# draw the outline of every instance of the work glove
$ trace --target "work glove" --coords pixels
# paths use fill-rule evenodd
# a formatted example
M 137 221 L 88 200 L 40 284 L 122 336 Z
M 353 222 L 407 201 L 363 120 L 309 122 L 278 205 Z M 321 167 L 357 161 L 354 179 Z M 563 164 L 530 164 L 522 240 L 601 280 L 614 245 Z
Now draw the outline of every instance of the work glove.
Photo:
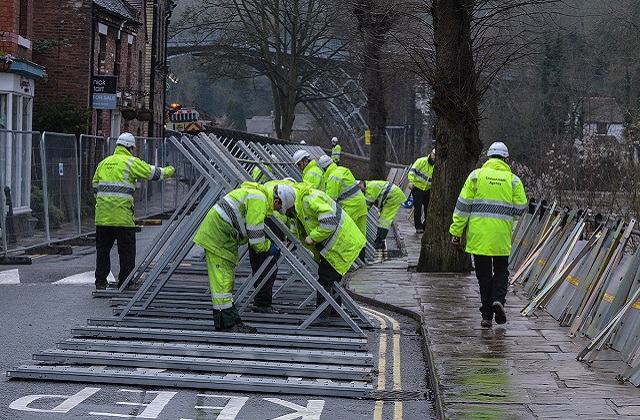
M 173 176 L 175 172 L 175 168 L 172 166 L 168 166 L 164 168 L 164 172 L 165 176 L 164 178 L 169 178 Z
M 279 250 L 275 243 L 271 243 L 271 245 L 268 251 L 267 250 L 267 255 L 272 256 L 276 256 L 279 254 Z
M 311 246 L 315 245 L 315 243 L 311 237 L 312 236 L 308 236 L 305 238 L 305 242 L 309 245 Z
M 452 236 L 451 240 L 452 244 L 456 245 L 460 245 L 460 237 L 454 236 Z
M 409 182 L 407 186 L 411 191 L 414 187 L 414 183 L 410 182 L 410 184 Z

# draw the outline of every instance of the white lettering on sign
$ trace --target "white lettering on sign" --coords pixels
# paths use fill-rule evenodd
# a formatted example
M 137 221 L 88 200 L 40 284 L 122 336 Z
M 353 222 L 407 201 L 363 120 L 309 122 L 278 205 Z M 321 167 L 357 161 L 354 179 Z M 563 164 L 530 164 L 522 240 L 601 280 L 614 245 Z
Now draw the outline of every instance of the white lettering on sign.
M 273 398 L 264 398 L 264 400 L 281 405 L 296 411 L 297 412 L 284 415 L 271 420 L 292 420 L 296 419 L 307 420 L 319 420 L 324 406 L 324 400 L 308 400 L 308 403 L 306 407 L 289 402 L 281 399 Z
M 66 413 L 73 408 L 100 390 L 102 388 L 96 388 L 86 387 L 72 396 L 64 395 L 30 395 L 22 397 L 12 402 L 9 406 L 12 409 L 22 411 L 38 412 L 57 413 Z M 39 399 L 57 399 L 62 397 L 66 400 L 57 406 L 51 409 L 32 408 L 28 405 Z
M 226 404 L 222 406 L 211 406 L 197 405 L 193 406 L 198 410 L 220 410 L 219 413 L 215 411 L 217 413 L 216 420 L 235 420 L 242 407 L 247 403 L 249 397 L 232 397 L 220 395 L 204 394 L 197 394 L 198 397 L 215 398 L 220 398 L 228 400 Z M 180 420 L 192 420 L 184 418 Z
M 136 419 L 156 419 L 166 405 L 178 392 L 158 391 L 145 391 L 148 394 L 158 394 L 150 403 L 116 402 L 116 404 L 122 405 L 146 407 L 142 413 L 136 415 L 126 414 L 107 413 L 99 412 L 89 412 L 90 415 L 118 417 Z M 139 393 L 143 393 L 144 391 L 122 389 L 121 392 Z

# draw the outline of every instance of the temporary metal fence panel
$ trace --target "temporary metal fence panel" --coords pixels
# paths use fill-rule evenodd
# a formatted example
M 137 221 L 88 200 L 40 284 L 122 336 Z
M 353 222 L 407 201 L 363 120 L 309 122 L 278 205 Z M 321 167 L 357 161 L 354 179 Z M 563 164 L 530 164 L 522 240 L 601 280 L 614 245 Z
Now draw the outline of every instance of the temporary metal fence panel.
M 578 279 L 582 277 L 581 273 L 586 274 L 586 269 L 585 267 L 588 255 L 580 260 L 574 269 L 572 269 L 564 279 L 555 292 L 544 306 L 546 311 L 559 322 L 563 314 L 566 309 L 567 303 L 574 295 L 579 281 Z M 588 241 L 580 241 L 576 246 L 570 255 L 569 260 L 574 261 L 587 245 Z

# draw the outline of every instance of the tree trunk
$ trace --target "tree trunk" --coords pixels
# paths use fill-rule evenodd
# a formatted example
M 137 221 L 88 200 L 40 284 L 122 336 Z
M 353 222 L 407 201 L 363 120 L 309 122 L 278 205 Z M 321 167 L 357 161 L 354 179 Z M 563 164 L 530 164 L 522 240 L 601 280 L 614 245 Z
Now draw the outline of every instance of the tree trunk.
M 367 99 L 368 118 L 371 140 L 369 175 L 371 179 L 386 179 L 386 126 L 387 115 L 385 105 L 383 80 L 381 70 L 380 56 L 384 38 L 371 34 L 365 37 L 365 57 L 364 61 L 365 67 L 364 86 Z
M 384 85 L 381 60 L 386 35 L 393 25 L 396 12 L 386 1 L 370 0 L 361 0 L 355 2 L 353 11 L 358 21 L 358 28 L 363 39 L 364 59 L 363 57 L 364 73 L 363 83 L 366 96 L 366 105 L 368 113 L 368 123 L 371 141 L 369 175 L 371 179 L 386 179 L 386 129 L 387 115 L 384 94 Z
M 430 202 L 417 270 L 421 272 L 468 271 L 470 267 L 470 258 L 461 248 L 453 246 L 450 242 L 450 235 L 448 231 L 458 195 L 470 171 L 474 169 L 483 147 L 479 137 L 479 102 L 482 96 L 478 90 L 475 64 L 473 58 L 471 34 L 471 23 L 474 0 L 435 0 L 432 9 L 436 50 L 436 68 L 433 87 L 435 93 L 432 105 L 435 114 L 437 163 L 434 171 Z

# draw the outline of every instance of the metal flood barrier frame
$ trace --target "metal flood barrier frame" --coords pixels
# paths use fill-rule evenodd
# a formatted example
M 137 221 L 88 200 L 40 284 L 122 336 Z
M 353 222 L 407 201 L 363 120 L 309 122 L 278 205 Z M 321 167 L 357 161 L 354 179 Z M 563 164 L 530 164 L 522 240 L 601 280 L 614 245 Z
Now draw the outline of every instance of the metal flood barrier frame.
M 532 204 L 529 209 L 529 215 L 524 217 L 514 230 L 514 245 L 510 259 L 512 272 L 510 282 L 518 293 L 524 293 L 531 301 L 520 313 L 525 316 L 544 309 L 568 329 L 568 336 L 579 334 L 591 339 L 589 343 L 578 355 L 576 359 L 592 364 L 600 352 L 607 347 L 617 350 L 628 367 L 618 375 L 618 379 L 640 386 L 640 248 L 632 249 L 631 236 L 640 234 L 636 229 L 636 220 L 623 221 L 611 216 L 604 218 L 599 215 L 592 219 L 588 210 L 582 212 L 566 209 L 558 209 L 555 203 L 548 207 Z
M 292 162 L 292 155 L 301 146 L 286 144 L 267 144 L 201 134 L 197 136 L 168 137 L 167 143 L 184 156 L 193 172 L 189 187 L 161 232 L 144 254 L 123 286 L 117 291 L 95 291 L 94 296 L 111 297 L 114 317 L 89 319 L 89 327 L 73 329 L 74 337 L 58 344 L 58 348 L 35 354 L 33 359 L 46 363 L 58 363 L 64 366 L 24 366 L 6 373 L 11 378 L 28 378 L 244 391 L 372 398 L 373 357 L 367 350 L 367 337 L 362 328 L 372 328 L 371 321 L 339 284 L 330 295 L 317 281 L 317 265 L 312 256 L 277 217 L 271 219 L 287 237 L 283 240 L 267 226 L 264 232 L 282 251 L 277 265 L 278 277 L 274 290 L 274 303 L 286 308 L 286 312 L 278 315 L 251 313 L 248 308 L 260 285 L 254 285 L 254 279 L 263 273 L 271 258 L 266 261 L 254 275 L 246 269 L 248 254 L 246 245 L 239 250 L 242 265 L 237 269 L 234 299 L 244 321 L 258 328 L 259 334 L 220 333 L 212 327 L 210 294 L 203 255 L 195 250 L 192 239 L 208 211 L 219 198 L 251 178 L 252 170 L 256 167 L 270 179 L 289 177 L 301 181 L 301 173 Z M 329 304 L 338 315 L 330 327 L 313 327 L 312 323 Z M 139 366 L 170 369 L 159 373 L 132 372 L 130 368 Z M 132 281 L 142 283 L 135 295 L 124 289 Z M 306 146 L 313 158 L 325 153 L 319 147 Z M 366 236 L 375 235 L 375 224 L 368 220 Z M 322 305 L 315 307 L 316 293 L 326 298 Z M 237 373 L 244 375 L 231 381 L 223 375 Z M 86 365 L 108 366 L 97 370 Z

